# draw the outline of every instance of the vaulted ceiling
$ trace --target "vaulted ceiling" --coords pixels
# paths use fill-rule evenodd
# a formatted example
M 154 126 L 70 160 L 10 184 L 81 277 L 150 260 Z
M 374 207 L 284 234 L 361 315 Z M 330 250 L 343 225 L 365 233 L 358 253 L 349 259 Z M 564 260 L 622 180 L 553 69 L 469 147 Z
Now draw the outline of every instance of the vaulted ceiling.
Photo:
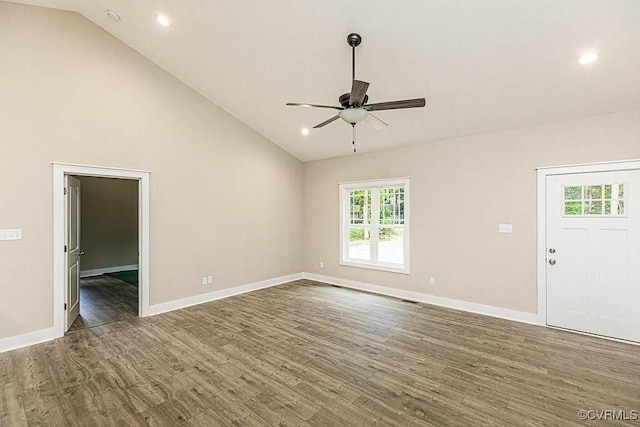
M 79 12 L 302 161 L 351 155 L 351 127 L 340 120 L 302 136 L 301 128 L 310 128 L 335 114 L 332 110 L 286 107 L 285 102 L 303 102 L 338 105 L 338 95 L 350 91 L 351 51 L 345 39 L 350 32 L 361 33 L 363 41 L 357 52 L 357 78 L 371 83 L 368 94 L 371 102 L 421 97 L 427 98 L 427 108 L 378 112 L 377 116 L 390 125 L 384 130 L 375 130 L 365 123 L 357 125 L 359 153 L 491 131 L 539 124 L 640 107 L 640 0 L 405 0 L 397 3 L 386 0 L 334 0 L 312 1 L 290 0 L 162 0 L 15 0 L 19 2 Z M 598 51 L 601 59 L 588 66 L 577 65 L 577 57 L 589 50 Z M 172 24 L 165 29 L 154 20 L 158 13 L 167 14 Z M 120 21 L 110 20 L 105 11 L 112 10 L 120 14 Z

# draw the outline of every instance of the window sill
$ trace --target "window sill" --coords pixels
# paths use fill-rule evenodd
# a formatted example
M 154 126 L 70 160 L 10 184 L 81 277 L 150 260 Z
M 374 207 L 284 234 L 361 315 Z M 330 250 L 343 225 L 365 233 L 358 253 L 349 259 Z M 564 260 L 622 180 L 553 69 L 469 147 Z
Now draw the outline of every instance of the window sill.
M 402 266 L 398 267 L 391 264 L 373 263 L 365 262 L 361 262 L 353 260 L 344 260 L 340 262 L 340 265 L 344 266 L 361 268 L 382 271 L 403 274 L 410 275 L 410 270 L 408 266 Z

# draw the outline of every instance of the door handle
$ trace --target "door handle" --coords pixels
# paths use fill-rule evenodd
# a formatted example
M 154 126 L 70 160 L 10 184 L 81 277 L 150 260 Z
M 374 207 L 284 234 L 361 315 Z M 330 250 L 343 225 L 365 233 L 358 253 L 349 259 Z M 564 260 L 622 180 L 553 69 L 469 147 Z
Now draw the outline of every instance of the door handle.
M 551 266 L 552 264 L 552 266 L 556 264 L 556 260 L 554 259 L 549 259 L 549 261 L 548 261 Z
M 83 251 L 81 251 L 77 254 L 80 256 L 86 255 L 85 254 L 85 252 Z

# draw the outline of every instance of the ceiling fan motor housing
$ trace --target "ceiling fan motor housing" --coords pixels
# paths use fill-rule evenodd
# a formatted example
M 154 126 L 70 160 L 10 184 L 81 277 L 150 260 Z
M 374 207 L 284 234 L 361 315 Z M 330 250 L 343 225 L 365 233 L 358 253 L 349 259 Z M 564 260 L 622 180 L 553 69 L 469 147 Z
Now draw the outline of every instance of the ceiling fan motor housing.
M 350 93 L 345 93 L 347 94 L 344 94 L 339 97 L 339 101 L 340 105 L 344 108 L 348 108 L 351 107 L 350 102 Z M 366 94 L 362 103 L 363 105 L 367 103 L 369 98 Z

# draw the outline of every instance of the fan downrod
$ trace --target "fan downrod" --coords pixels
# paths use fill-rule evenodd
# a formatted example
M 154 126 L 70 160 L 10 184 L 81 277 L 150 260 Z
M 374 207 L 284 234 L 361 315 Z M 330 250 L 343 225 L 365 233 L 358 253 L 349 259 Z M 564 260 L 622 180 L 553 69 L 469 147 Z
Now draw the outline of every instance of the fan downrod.
M 362 39 L 360 35 L 356 33 L 352 33 L 348 35 L 347 40 L 348 44 L 352 47 L 356 47 L 360 45 L 362 41 Z

